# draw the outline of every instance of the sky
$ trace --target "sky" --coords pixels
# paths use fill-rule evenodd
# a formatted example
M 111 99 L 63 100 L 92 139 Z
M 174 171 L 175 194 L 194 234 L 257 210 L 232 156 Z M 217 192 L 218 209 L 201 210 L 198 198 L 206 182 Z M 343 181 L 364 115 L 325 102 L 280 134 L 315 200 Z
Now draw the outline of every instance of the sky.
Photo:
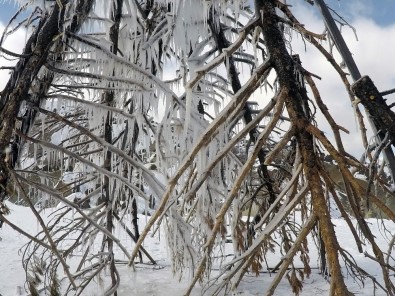
M 395 88 L 395 55 L 393 54 L 395 46 L 395 0 L 326 0 L 329 6 L 335 10 L 356 29 L 356 36 L 353 30 L 347 27 L 343 27 L 342 32 L 362 75 L 369 75 L 380 91 Z M 300 36 L 293 35 L 294 49 L 301 57 L 303 66 L 309 71 L 321 77 L 322 81 L 316 81 L 324 101 L 339 124 L 343 126 L 350 131 L 350 135 L 343 135 L 343 139 L 347 151 L 359 158 L 363 152 L 358 129 L 351 104 L 340 79 L 325 59 L 311 46 L 306 47 Z M 319 12 L 316 6 L 312 6 L 303 0 L 283 0 L 293 6 L 294 12 L 301 23 L 305 24 L 306 28 L 318 33 L 323 32 L 324 26 L 319 16 Z M 3 29 L 5 24 L 17 10 L 13 1 L 0 0 L 0 33 Z M 22 31 L 14 36 L 10 36 L 3 45 L 6 48 L 17 52 L 21 52 L 26 36 Z M 319 125 L 332 140 L 329 126 L 324 122 L 323 117 L 319 116 L 318 121 L 323 123 Z M 5 71 L 0 69 L 0 90 L 4 87 L 7 80 Z M 395 102 L 395 93 L 386 97 L 389 103 Z M 1 60 L 1 66 L 12 63 Z
M 342 27 L 342 33 L 362 75 L 369 75 L 380 91 L 395 88 L 395 58 L 393 54 L 395 47 L 395 14 L 395 1 L 345 0 L 327 0 L 328 5 L 335 10 L 355 28 L 357 34 L 349 27 Z M 315 80 L 324 102 L 335 119 L 337 123 L 349 130 L 349 135 L 341 133 L 346 150 L 359 159 L 365 150 L 361 144 L 359 129 L 357 125 L 352 106 L 344 87 L 339 77 L 326 60 L 310 45 L 305 46 L 300 37 L 295 35 L 293 39 L 294 43 L 294 49 L 301 57 L 303 67 L 309 71 L 321 77 L 323 80 Z M 287 0 L 287 3 L 293 6 L 293 10 L 297 18 L 308 29 L 321 34 L 324 30 L 324 26 L 320 18 L 319 11 L 316 6 L 312 6 L 301 0 Z M 318 126 L 333 140 L 332 134 L 322 115 L 318 115 Z M 395 102 L 395 93 L 386 97 L 388 104 Z M 373 141 L 372 133 L 368 132 L 369 142 Z M 366 120 L 366 125 L 369 130 L 369 124 Z M 336 61 L 341 62 L 339 56 Z
M 4 24 L 8 22 L 10 18 L 14 15 L 18 8 L 14 1 L 4 0 L 0 0 L 0 22 Z
M 338 11 L 341 11 L 342 15 L 348 18 L 354 19 L 355 18 L 364 17 L 372 19 L 380 26 L 387 26 L 395 23 L 395 16 L 393 12 L 395 11 L 395 1 L 391 0 L 379 0 L 381 1 L 373 0 L 326 0 L 326 3 L 332 8 Z
M 349 17 L 362 16 L 370 18 L 375 20 L 379 26 L 383 26 L 390 25 L 395 23 L 395 16 L 393 12 L 395 11 L 395 0 L 379 0 L 381 1 L 373 0 L 325 0 L 329 6 L 338 11 L 341 11 L 342 15 Z M 8 21 L 16 11 L 16 7 L 13 0 L 0 0 L 0 21 L 4 23 Z M 296 0 L 299 2 L 303 2 L 303 0 Z M 295 2 L 289 0 L 287 2 Z

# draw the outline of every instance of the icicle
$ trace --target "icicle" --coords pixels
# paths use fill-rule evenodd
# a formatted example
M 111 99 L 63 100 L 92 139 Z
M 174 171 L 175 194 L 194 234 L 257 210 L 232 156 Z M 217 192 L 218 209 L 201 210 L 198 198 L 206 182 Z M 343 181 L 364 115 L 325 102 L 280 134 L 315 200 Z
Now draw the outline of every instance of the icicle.
M 192 109 L 192 97 L 193 91 L 192 93 L 192 88 L 187 88 L 186 91 L 186 108 L 185 112 L 184 131 L 184 137 L 186 137 L 188 133 L 188 130 L 190 122 Z
M 353 102 L 352 101 L 352 106 L 354 114 L 354 119 L 356 127 L 356 131 L 358 131 L 358 125 L 359 127 L 358 121 L 357 110 L 358 106 L 357 105 L 362 101 L 358 98 L 355 98 Z

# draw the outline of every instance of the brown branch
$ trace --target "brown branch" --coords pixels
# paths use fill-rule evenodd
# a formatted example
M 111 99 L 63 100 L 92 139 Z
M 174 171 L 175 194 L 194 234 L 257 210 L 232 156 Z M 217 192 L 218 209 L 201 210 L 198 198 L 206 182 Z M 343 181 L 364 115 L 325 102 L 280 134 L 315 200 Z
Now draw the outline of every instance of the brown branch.
M 36 217 L 38 221 L 44 232 L 47 239 L 50 244 L 52 252 L 54 252 L 56 256 L 61 263 L 63 267 L 65 273 L 66 273 L 69 280 L 74 289 L 77 290 L 77 286 L 69 269 L 69 267 L 66 263 L 62 255 L 58 249 L 52 238 L 52 237 L 44 222 L 42 218 L 35 208 L 31 201 L 28 197 L 24 189 L 13 171 L 10 171 L 12 179 L 13 179 L 21 191 L 22 192 L 22 196 L 27 204 L 28 204 L 33 213 Z
M 313 79 L 308 75 L 304 76 L 309 85 L 317 104 L 327 120 L 330 125 L 334 135 L 337 146 L 340 152 L 344 153 L 345 150 L 343 145 L 339 131 L 340 130 L 349 134 L 349 131 L 346 129 L 337 124 L 328 110 L 327 106 L 326 106 L 322 100 L 319 92 L 315 84 Z
M 310 114 L 307 109 L 308 99 L 306 93 L 301 91 L 294 75 L 295 63 L 289 54 L 285 44 L 281 33 L 278 29 L 275 8 L 278 1 L 272 0 L 260 0 L 256 2 L 257 14 L 261 16 L 261 27 L 269 55 L 273 60 L 274 65 L 280 86 L 286 92 L 286 100 L 285 104 L 292 124 L 296 126 L 295 138 L 298 144 L 303 162 L 303 167 L 307 181 L 308 179 L 314 215 L 317 215 L 320 225 L 320 230 L 325 246 L 331 278 L 331 294 L 347 295 L 349 292 L 346 286 L 341 272 L 341 268 L 337 252 L 339 246 L 333 224 L 332 224 L 323 191 L 318 169 L 319 161 L 319 157 L 317 154 L 313 137 L 306 129 Z
M 51 246 L 45 243 L 41 240 L 29 234 L 14 224 L 4 217 L 4 215 L 0 213 L 0 220 L 7 224 L 8 225 L 13 229 L 29 239 L 30 240 L 35 242 L 36 243 L 49 250 L 53 249 L 52 248 Z
M 243 181 L 250 170 L 261 149 L 261 148 L 266 141 L 272 130 L 277 123 L 281 114 L 285 98 L 285 92 L 280 91 L 272 120 L 267 125 L 256 141 L 253 151 L 248 160 L 240 171 L 233 185 L 216 217 L 215 223 L 209 238 L 207 240 L 203 250 L 204 255 L 199 264 L 194 277 L 187 290 L 186 295 L 190 294 L 197 281 L 202 277 L 208 258 L 210 257 L 214 242 L 218 232 L 224 220 L 224 217 L 232 203 Z

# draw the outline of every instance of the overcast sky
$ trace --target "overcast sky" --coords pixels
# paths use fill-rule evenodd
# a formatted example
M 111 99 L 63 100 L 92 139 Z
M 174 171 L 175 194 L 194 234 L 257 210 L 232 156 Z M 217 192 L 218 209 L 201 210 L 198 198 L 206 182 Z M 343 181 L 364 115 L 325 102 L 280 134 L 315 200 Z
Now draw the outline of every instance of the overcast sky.
M 357 39 L 352 29 L 343 26 L 342 31 L 345 39 L 362 75 L 369 75 L 381 92 L 395 87 L 395 57 L 394 53 L 395 47 L 395 4 L 395 0 L 382 0 L 378 1 L 370 0 L 330 0 L 326 2 L 351 24 L 356 29 Z M 298 53 L 302 53 L 302 63 L 307 70 L 322 77 L 322 81 L 316 81 L 324 101 L 335 118 L 337 123 L 345 127 L 350 131 L 350 135 L 342 134 L 346 149 L 357 157 L 361 156 L 363 152 L 358 129 L 351 104 L 340 79 L 326 60 L 313 47 L 307 46 L 306 52 L 301 41 L 300 45 L 295 47 Z M 298 19 L 310 29 L 318 33 L 324 31 L 324 26 L 319 17 L 318 10 L 315 6 L 311 6 L 301 0 L 287 0 L 287 3 L 293 5 Z M 330 134 L 329 129 L 325 125 L 321 119 L 318 126 Z M 389 103 L 395 102 L 395 95 L 390 95 L 386 97 Z
M 328 4 L 346 19 L 357 31 L 358 41 L 350 28 L 343 28 L 343 33 L 362 75 L 369 75 L 373 80 L 380 91 L 395 88 L 395 30 L 395 0 L 326 0 Z M 317 82 L 324 101 L 339 124 L 347 128 L 351 134 L 343 136 L 346 148 L 358 158 L 363 152 L 359 139 L 358 129 L 348 97 L 340 80 L 327 61 L 313 48 L 308 46 L 305 51 L 304 46 L 299 37 L 295 35 L 293 40 L 297 41 L 294 48 L 301 56 L 303 66 L 308 70 L 324 79 Z M 287 3 L 293 5 L 296 16 L 309 29 L 319 33 L 325 29 L 319 17 L 318 10 L 315 6 L 311 6 L 302 0 L 286 0 Z M 10 19 L 17 9 L 15 5 L 7 2 L 0 4 L 0 32 L 2 32 L 5 23 Z M 26 36 L 22 32 L 10 37 L 3 46 L 11 50 L 21 52 Z M 4 87 L 6 80 L 6 71 L 0 69 L 0 90 Z M 331 136 L 327 125 L 321 123 L 321 117 L 319 117 L 319 126 Z M 389 103 L 395 102 L 395 95 L 386 96 Z M 10 63 L 0 59 L 1 66 Z

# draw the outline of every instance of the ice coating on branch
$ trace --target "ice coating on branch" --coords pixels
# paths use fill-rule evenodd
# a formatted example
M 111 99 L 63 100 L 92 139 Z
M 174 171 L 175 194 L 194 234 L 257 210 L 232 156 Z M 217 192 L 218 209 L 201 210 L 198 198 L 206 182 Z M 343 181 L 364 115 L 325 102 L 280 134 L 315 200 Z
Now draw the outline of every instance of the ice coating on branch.
M 91 248 L 92 264 L 106 259 L 104 254 L 92 255 L 92 251 L 101 252 L 96 243 L 105 237 L 102 227 L 106 227 L 107 214 L 115 209 L 122 219 L 134 211 L 132 203 L 137 200 L 137 211 L 154 215 L 164 197 L 169 184 L 199 141 L 205 141 L 175 184 L 160 220 L 166 227 L 169 250 L 172 255 L 174 271 L 182 273 L 185 267 L 195 267 L 201 258 L 203 250 L 216 222 L 216 216 L 223 205 L 242 165 L 241 157 L 245 151 L 241 140 L 235 143 L 235 147 L 224 152 L 225 146 L 241 129 L 237 125 L 241 118 L 231 112 L 221 115 L 223 108 L 237 106 L 237 102 L 227 105 L 234 95 L 227 76 L 229 56 L 210 68 L 205 68 L 220 55 L 207 23 L 210 12 L 223 23 L 226 37 L 233 43 L 239 32 L 230 30 L 232 26 L 238 29 L 239 1 L 164 1 L 155 1 L 151 8 L 147 2 L 124 0 L 116 52 L 110 32 L 114 26 L 112 1 L 96 1 L 87 21 L 75 35 L 58 36 L 63 43 L 58 58 L 51 59 L 47 71 L 40 73 L 40 79 L 53 72 L 54 76 L 44 108 L 52 114 L 43 112 L 29 134 L 38 140 L 26 154 L 26 165 L 46 169 L 51 183 L 44 176 L 40 180 L 45 190 L 43 205 L 50 199 L 51 190 L 55 191 L 57 200 L 61 201 L 60 212 L 73 207 L 73 217 L 69 227 L 88 227 L 88 232 L 82 235 L 81 249 Z M 227 214 L 215 239 L 215 246 L 222 250 L 225 238 L 236 223 L 227 224 L 234 216 Z M 73 205 L 75 197 L 88 199 L 83 205 L 91 208 L 79 213 L 80 206 Z M 70 1 L 65 19 L 68 23 L 78 1 Z M 209 134 L 217 116 L 225 116 L 225 122 L 218 125 L 213 133 Z M 235 219 L 244 203 L 238 201 L 233 206 Z M 198 75 L 200 75 L 194 84 L 188 83 Z M 164 75 L 170 77 L 169 82 L 163 82 Z M 200 102 L 204 110 L 196 108 Z M 216 163 L 222 152 L 226 154 Z M 84 217 L 83 213 L 89 213 L 89 217 Z

